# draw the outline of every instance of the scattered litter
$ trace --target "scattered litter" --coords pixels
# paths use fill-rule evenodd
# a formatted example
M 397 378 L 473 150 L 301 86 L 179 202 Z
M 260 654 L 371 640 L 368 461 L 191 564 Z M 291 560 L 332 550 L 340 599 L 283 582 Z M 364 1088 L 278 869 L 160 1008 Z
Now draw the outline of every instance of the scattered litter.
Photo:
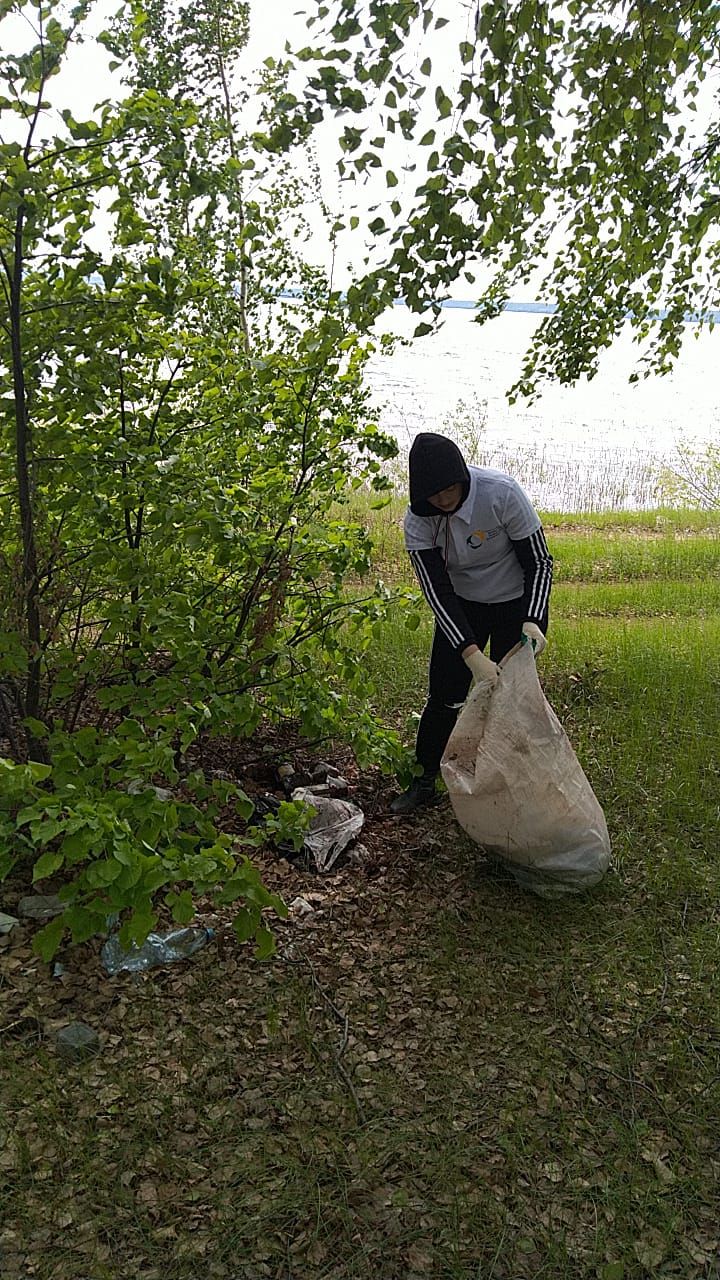
M 331 794 L 339 797 L 347 795 L 349 791 L 349 785 L 347 780 L 340 774 L 328 775 L 326 784 L 329 788 Z
M 349 789 L 349 785 L 346 779 L 339 775 L 328 775 L 326 782 L 313 783 L 304 789 L 318 796 L 343 797 L 347 796 Z
M 307 899 L 302 897 L 297 897 L 289 904 L 289 913 L 297 918 L 301 918 L 314 913 L 315 909 Z
M 2 935 L 10 933 L 12 929 L 20 923 L 19 919 L 0 911 L 0 935 Z
M 60 961 L 56 961 L 53 965 L 52 970 L 52 977 L 59 978 L 65 975 L 68 971 L 66 966 Z
M 65 904 L 55 895 L 32 895 L 19 900 L 17 909 L 20 917 L 39 921 L 49 919 L 62 913 L 65 909 Z
M 82 1023 L 72 1023 L 58 1031 L 56 1038 L 56 1045 L 61 1054 L 68 1058 L 80 1058 L 95 1053 L 100 1047 L 100 1041 L 97 1031 Z
M 277 771 L 277 775 L 285 793 L 289 797 L 296 788 L 308 785 L 311 780 L 310 774 L 305 770 L 296 768 L 295 764 L 290 762 L 286 762 L 279 765 Z
M 133 945 L 128 949 L 122 948 L 117 932 L 108 938 L 101 950 L 101 960 L 108 973 L 113 974 L 122 971 L 139 972 L 178 961 L 189 956 L 207 944 L 214 936 L 214 930 L 208 927 L 192 926 L 173 930 L 164 934 L 151 932 L 142 946 Z
M 327 872 L 332 868 L 340 856 L 356 837 L 364 823 L 364 814 L 359 808 L 348 801 L 319 795 L 311 788 L 298 788 L 292 792 L 292 799 L 311 805 L 316 811 L 309 829 L 304 836 L 304 848 L 310 853 L 319 872 Z
M 322 761 L 316 764 L 312 771 L 311 780 L 314 783 L 323 783 L 327 781 L 332 777 L 340 777 L 340 772 L 333 764 Z
M 254 815 L 257 817 L 263 817 L 270 814 L 275 815 L 279 812 L 281 801 L 271 793 L 267 792 L 265 793 L 257 793 L 252 796 L 252 800 L 254 807 Z
M 131 780 L 127 787 L 128 794 L 133 795 L 142 794 L 149 790 L 154 791 L 156 798 L 166 803 L 175 799 L 174 794 L 172 790 L 151 784 L 140 778 L 136 778 Z
M 369 860 L 371 855 L 367 847 L 363 844 L 358 842 L 354 844 L 348 852 L 348 861 L 355 865 L 361 865 Z

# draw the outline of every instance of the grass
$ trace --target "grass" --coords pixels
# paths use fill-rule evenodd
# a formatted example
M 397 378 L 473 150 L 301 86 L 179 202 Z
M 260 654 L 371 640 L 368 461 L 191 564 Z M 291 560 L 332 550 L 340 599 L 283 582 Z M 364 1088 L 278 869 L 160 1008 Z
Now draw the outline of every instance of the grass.
M 646 580 L 650 578 L 691 579 L 703 581 L 720 571 L 720 512 L 664 508 L 657 510 L 573 514 L 542 512 L 543 525 L 556 562 L 556 581 L 599 582 Z M 381 509 L 373 511 L 366 494 L 357 494 L 349 508 L 349 515 L 372 530 L 376 551 L 374 569 L 390 581 L 409 578 L 403 548 L 402 524 L 407 503 L 396 495 Z
M 553 613 L 565 620 L 578 621 L 587 617 L 640 619 L 654 617 L 681 618 L 689 616 L 705 617 L 716 615 L 720 606 L 720 580 L 704 578 L 681 580 L 673 578 L 655 578 L 643 581 L 604 582 L 556 582 L 553 594 Z
M 720 1245 L 714 1228 L 697 1248 L 692 1244 L 717 1189 L 719 1166 L 706 1157 L 717 1141 L 719 1011 L 713 974 L 720 937 L 720 849 L 720 756 L 716 718 L 720 688 L 720 618 L 718 514 L 652 512 L 586 517 L 544 517 L 557 568 L 549 649 L 542 665 L 546 694 L 560 716 L 606 812 L 615 856 L 615 872 L 591 901 L 498 912 L 498 901 L 444 915 L 435 935 L 471 1011 L 492 990 L 485 958 L 511 976 L 489 1001 L 507 1039 L 501 1060 L 522 1058 L 511 1074 L 526 1080 L 524 1096 L 507 1113 L 506 1145 L 534 1199 L 549 1193 L 557 1226 L 525 1271 L 517 1247 L 509 1275 L 584 1276 L 719 1275 Z M 378 708 L 410 733 L 432 632 L 426 615 L 417 631 L 408 630 L 400 610 L 375 651 Z M 580 1233 L 595 1251 L 581 1263 L 576 1253 L 578 1228 L 589 1200 L 595 1217 Z M 660 1145 L 682 1154 L 683 1174 L 679 1180 L 653 1145 L 661 1133 Z M 538 983 L 538 1036 L 528 1026 L 527 982 Z M 555 1099 L 549 1129 L 535 1112 L 537 1093 Z M 646 1105 L 654 1088 L 663 1095 L 662 1114 L 648 1122 Z M 549 1162 L 559 1178 L 550 1188 L 536 1170 Z M 396 564 L 397 581 L 410 585 L 405 567 Z M 548 1037 L 548 993 L 552 993 L 552 1035 Z M 507 1227 L 507 1215 L 494 1228 L 496 1240 Z M 564 1080 L 570 1095 L 558 1096 L 557 1079 Z M 582 1192 L 573 1196 L 573 1170 Z
M 720 537 L 701 534 L 687 535 L 673 532 L 648 537 L 641 534 L 628 536 L 618 529 L 600 534 L 592 532 L 584 536 L 573 533 L 554 533 L 546 530 L 556 561 L 558 581 L 606 582 L 688 578 L 705 582 L 720 570 Z
M 558 568 L 549 646 L 542 660 L 543 683 L 606 812 L 615 858 L 613 869 L 593 893 L 564 901 L 537 901 L 495 872 L 440 806 L 415 823 L 393 824 L 384 817 L 390 786 L 372 775 L 353 779 L 367 813 L 368 864 L 322 881 L 267 857 L 264 876 L 287 897 L 313 895 L 314 915 L 279 927 L 280 956 L 260 967 L 230 944 L 139 980 L 101 976 L 94 943 L 69 955 L 61 979 L 33 960 L 22 936 L 1 959 L 0 1176 L 6 1181 L 0 1235 L 0 1273 L 8 1280 L 357 1280 L 716 1280 L 720 1276 L 717 957 L 720 944 L 720 755 L 717 744 L 720 644 L 717 519 L 678 511 L 617 516 L 545 517 Z M 396 609 L 369 656 L 378 711 L 410 738 L 423 694 L 430 627 L 423 605 L 418 629 L 406 627 L 407 609 Z M 79 1063 L 63 1063 L 51 1049 L 51 1028 L 77 1017 L 99 1028 L 103 1054 Z M 409 584 L 394 510 L 375 513 L 387 581 Z

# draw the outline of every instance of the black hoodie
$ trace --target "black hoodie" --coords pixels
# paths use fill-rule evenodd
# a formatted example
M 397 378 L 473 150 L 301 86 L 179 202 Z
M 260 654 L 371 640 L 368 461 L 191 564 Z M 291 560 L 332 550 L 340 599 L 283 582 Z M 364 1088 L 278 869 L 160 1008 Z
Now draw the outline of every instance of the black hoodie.
M 462 498 L 458 506 L 462 505 L 468 495 L 470 487 L 470 475 L 461 451 L 453 441 L 438 433 L 419 433 L 414 439 L 409 456 L 409 476 L 410 506 L 413 513 L 419 516 L 437 516 L 439 511 L 428 502 L 428 498 L 457 483 L 463 486 Z
M 464 503 L 470 490 L 470 474 L 460 449 L 453 441 L 437 433 L 420 433 L 414 438 L 409 457 L 410 509 L 415 516 L 448 519 L 453 513 L 443 513 L 429 503 L 428 498 L 457 483 L 462 486 L 462 496 L 455 511 Z M 440 630 L 458 651 L 476 642 L 474 633 L 463 608 L 463 601 L 455 594 L 439 544 L 431 549 L 410 552 L 410 557 L 424 594 L 433 611 Z M 523 570 L 525 585 L 523 602 L 527 619 L 536 622 L 544 633 L 548 625 L 548 606 L 553 562 L 541 528 L 530 537 L 511 543 Z

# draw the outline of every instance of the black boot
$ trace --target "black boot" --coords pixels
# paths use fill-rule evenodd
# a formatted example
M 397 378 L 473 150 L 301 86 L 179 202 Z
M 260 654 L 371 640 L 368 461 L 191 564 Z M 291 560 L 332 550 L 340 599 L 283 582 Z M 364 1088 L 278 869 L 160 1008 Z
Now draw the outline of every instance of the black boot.
M 436 790 L 436 774 L 429 775 L 425 774 L 415 779 L 408 789 L 392 801 L 389 807 L 391 813 L 397 816 L 403 816 L 411 813 L 421 807 L 431 806 L 439 802 L 440 797 Z

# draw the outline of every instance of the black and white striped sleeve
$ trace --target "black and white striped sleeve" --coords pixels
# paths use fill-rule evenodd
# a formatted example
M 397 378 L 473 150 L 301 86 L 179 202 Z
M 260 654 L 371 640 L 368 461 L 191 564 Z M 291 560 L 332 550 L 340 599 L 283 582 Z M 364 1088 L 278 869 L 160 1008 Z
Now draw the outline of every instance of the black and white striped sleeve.
M 424 595 L 435 617 L 438 628 L 453 647 L 459 651 L 476 642 L 475 637 L 452 585 L 439 547 L 409 551 L 410 559 Z
M 545 634 L 548 624 L 548 611 L 553 572 L 553 560 L 547 545 L 542 527 L 528 537 L 511 543 L 524 572 L 524 596 L 526 620 L 535 622 Z

